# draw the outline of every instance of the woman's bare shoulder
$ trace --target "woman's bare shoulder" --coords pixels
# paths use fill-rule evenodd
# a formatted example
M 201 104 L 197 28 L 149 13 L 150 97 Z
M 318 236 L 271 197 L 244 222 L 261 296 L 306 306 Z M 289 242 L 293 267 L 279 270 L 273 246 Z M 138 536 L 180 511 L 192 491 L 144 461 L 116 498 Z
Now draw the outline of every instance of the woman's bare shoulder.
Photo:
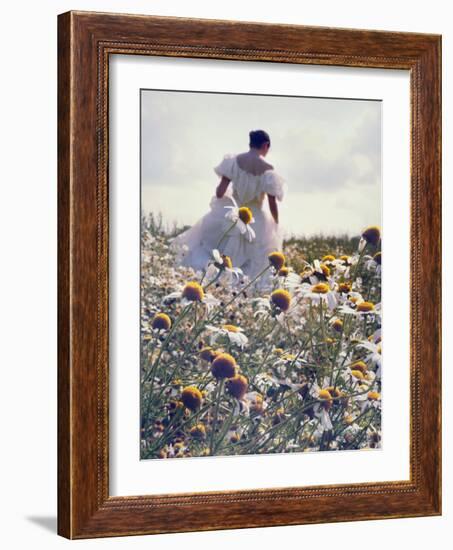
M 249 152 L 245 152 L 236 155 L 236 161 L 239 167 L 244 170 L 255 175 L 261 175 L 265 172 L 269 170 L 273 170 L 274 168 L 271 164 L 264 160 L 262 157 L 250 154 Z

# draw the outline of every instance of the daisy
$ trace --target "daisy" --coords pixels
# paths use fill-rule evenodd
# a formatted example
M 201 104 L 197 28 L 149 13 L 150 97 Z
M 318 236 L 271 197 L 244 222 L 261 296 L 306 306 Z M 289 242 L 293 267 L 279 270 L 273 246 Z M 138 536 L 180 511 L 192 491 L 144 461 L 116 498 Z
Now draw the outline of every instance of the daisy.
M 305 296 L 309 298 L 313 302 L 317 304 L 324 301 L 332 312 L 338 304 L 338 298 L 336 292 L 331 288 L 329 284 L 320 282 L 312 286 L 309 292 L 307 292 Z
M 342 275 L 345 279 L 349 278 L 350 272 L 352 267 L 356 265 L 358 261 L 358 256 L 354 255 L 355 256 L 343 256 L 335 260 L 329 265 L 334 269 L 338 275 Z
M 319 282 L 323 282 L 327 280 L 327 277 L 329 277 L 331 272 L 330 267 L 325 264 L 323 264 L 316 258 L 311 266 L 307 261 L 305 268 L 300 274 L 301 280 L 306 283 L 309 282 L 312 286 Z
M 371 302 L 366 301 L 362 299 L 355 300 L 354 307 L 352 307 L 347 304 L 342 305 L 338 310 L 339 312 L 358 316 L 371 315 L 377 316 L 379 319 L 381 315 L 381 303 L 375 304 Z
M 382 345 L 381 341 L 375 342 L 365 340 L 356 345 L 357 347 L 361 347 L 366 349 L 370 353 L 366 356 L 366 360 L 377 366 L 376 377 L 380 378 L 381 374 L 382 356 Z
M 251 413 L 260 414 L 264 412 L 268 405 L 260 393 L 256 391 L 252 391 L 245 394 L 245 396 L 240 400 L 236 400 L 235 406 L 233 414 L 236 416 L 243 412 L 246 416 L 250 416 Z
M 239 230 L 242 235 L 244 235 L 248 242 L 252 242 L 255 238 L 255 234 L 254 230 L 249 225 L 255 222 L 251 210 L 247 207 L 238 207 L 237 203 L 235 203 L 234 206 L 223 207 L 228 210 L 225 217 L 234 223 Z
M 213 261 L 209 262 L 205 275 L 207 282 L 210 283 L 216 280 L 225 284 L 235 284 L 243 277 L 243 273 L 241 269 L 236 267 L 233 267 L 231 259 L 227 256 L 221 254 L 217 249 L 213 249 L 212 252 Z
M 376 226 L 370 226 L 363 231 L 360 239 L 358 249 L 361 254 L 363 252 L 367 244 L 369 244 L 375 247 L 378 245 L 381 238 L 380 228 Z
M 242 348 L 248 343 L 248 339 L 244 332 L 242 328 L 233 325 L 227 324 L 220 327 L 216 327 L 212 325 L 206 325 L 206 329 L 211 333 L 211 344 L 215 344 L 219 339 L 223 339 L 227 338 L 230 342 Z
M 357 403 L 361 413 L 365 412 L 367 409 L 372 408 L 379 410 L 381 409 L 381 396 L 377 391 L 373 390 L 366 392 L 366 387 L 364 387 L 365 392 L 359 395 L 354 398 L 354 402 Z
M 203 287 L 196 281 L 186 282 L 185 286 L 180 284 L 178 290 L 166 295 L 163 299 L 163 303 L 166 305 L 180 299 L 182 305 L 185 306 L 193 302 L 199 302 L 204 304 L 207 308 L 208 312 L 214 307 L 219 305 L 221 302 L 209 293 L 205 293 Z

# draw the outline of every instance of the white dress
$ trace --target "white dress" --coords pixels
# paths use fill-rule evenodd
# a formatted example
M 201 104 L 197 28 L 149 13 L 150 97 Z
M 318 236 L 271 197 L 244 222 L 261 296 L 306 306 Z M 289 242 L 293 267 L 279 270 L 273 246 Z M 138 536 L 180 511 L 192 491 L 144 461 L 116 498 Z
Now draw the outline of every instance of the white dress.
M 272 169 L 268 169 L 258 176 L 244 170 L 237 164 L 236 155 L 226 154 L 220 164 L 213 168 L 218 177 L 225 176 L 231 181 L 223 198 L 212 197 L 210 204 L 210 210 L 190 228 L 174 239 L 173 244 L 179 252 L 176 262 L 180 265 L 189 266 L 197 270 L 203 270 L 212 258 L 212 252 L 215 248 L 232 259 L 233 267 L 241 268 L 245 275 L 253 278 L 268 265 L 267 257 L 270 252 L 282 249 L 282 235 L 280 227 L 273 219 L 265 200 L 266 194 L 275 196 L 279 201 L 283 200 L 285 180 Z M 238 227 L 231 228 L 233 222 L 225 217 L 231 206 L 235 207 L 248 206 L 251 210 L 255 221 L 249 226 L 254 230 L 255 238 L 250 242 L 245 234 L 242 234 Z

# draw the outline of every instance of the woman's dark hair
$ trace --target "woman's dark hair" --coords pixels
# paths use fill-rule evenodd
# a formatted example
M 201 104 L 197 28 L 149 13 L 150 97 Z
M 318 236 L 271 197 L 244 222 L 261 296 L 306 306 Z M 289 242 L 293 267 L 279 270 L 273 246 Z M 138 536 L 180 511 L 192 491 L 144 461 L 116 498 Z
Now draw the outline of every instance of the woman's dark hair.
M 264 144 L 268 142 L 270 146 L 270 137 L 268 133 L 263 130 L 253 130 L 249 132 L 250 141 L 248 146 L 259 149 Z

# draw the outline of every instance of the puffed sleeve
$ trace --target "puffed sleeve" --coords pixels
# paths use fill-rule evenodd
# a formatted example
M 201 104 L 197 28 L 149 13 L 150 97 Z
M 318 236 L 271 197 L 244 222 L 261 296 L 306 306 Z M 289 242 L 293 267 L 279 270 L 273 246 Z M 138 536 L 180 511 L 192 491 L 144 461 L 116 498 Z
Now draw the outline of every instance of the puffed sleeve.
M 263 174 L 262 187 L 263 192 L 276 197 L 281 202 L 283 198 L 285 193 L 286 184 L 284 179 L 273 170 L 268 170 Z
M 234 163 L 235 155 L 231 154 L 225 154 L 221 162 L 216 166 L 214 168 L 215 173 L 220 177 L 224 176 L 231 180 L 233 179 L 233 167 Z

